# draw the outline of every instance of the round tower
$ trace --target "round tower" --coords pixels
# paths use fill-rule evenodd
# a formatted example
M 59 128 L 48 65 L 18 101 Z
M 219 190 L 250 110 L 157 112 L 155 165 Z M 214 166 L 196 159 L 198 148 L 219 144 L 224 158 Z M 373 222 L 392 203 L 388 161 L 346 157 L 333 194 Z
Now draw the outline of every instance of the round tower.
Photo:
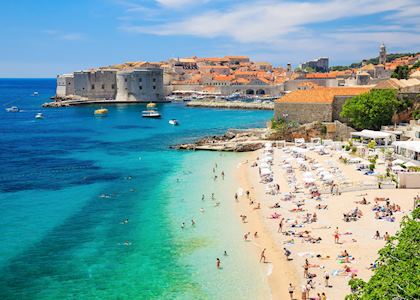
M 381 64 L 385 65 L 386 61 L 386 48 L 383 42 L 380 47 L 379 58 L 379 64 Z

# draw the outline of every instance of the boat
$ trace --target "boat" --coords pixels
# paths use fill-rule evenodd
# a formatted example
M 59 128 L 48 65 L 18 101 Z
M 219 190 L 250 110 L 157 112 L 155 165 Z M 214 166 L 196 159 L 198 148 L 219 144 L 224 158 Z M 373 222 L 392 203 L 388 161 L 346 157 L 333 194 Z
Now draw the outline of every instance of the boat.
M 37 91 L 33 92 L 32 96 L 33 95 L 34 96 L 38 96 L 39 94 Z
M 171 119 L 170 121 L 169 119 L 169 124 L 176 126 L 180 124 L 179 123 L 176 119 Z
M 95 116 L 96 115 L 106 115 L 108 113 L 108 109 L 104 108 L 101 108 L 94 111 Z
M 147 105 L 147 109 L 154 109 L 156 106 L 156 104 L 151 102 L 152 103 L 148 103 Z
M 5 111 L 10 112 L 20 112 L 20 110 L 17 106 L 13 106 L 5 109 L 7 110 Z
M 42 113 L 37 113 L 35 117 L 35 119 L 43 119 L 44 117 Z
M 142 111 L 142 117 L 147 118 L 160 118 L 161 116 L 159 112 L 155 110 L 144 110 L 146 111 Z

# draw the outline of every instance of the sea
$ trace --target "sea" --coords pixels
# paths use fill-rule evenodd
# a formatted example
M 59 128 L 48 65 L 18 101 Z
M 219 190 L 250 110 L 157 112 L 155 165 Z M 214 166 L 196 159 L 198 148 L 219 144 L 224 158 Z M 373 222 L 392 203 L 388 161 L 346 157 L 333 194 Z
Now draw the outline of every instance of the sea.
M 229 128 L 263 127 L 272 116 L 272 111 L 264 111 L 188 108 L 183 104 L 159 104 L 158 108 L 163 117 L 159 119 L 145 119 L 140 116 L 146 105 L 123 105 L 107 106 L 109 113 L 103 117 L 94 117 L 95 106 L 87 106 L 60 108 L 41 108 L 42 104 L 55 94 L 55 79 L 0 79 L 0 299 L 270 299 L 266 270 L 260 266 L 254 252 L 242 240 L 243 233 L 239 218 L 235 212 L 233 196 L 238 187 L 233 178 L 232 172 L 245 157 L 241 154 L 171 150 L 170 145 L 191 141 L 204 136 L 223 133 Z M 6 112 L 5 107 L 17 106 L 23 111 L 16 113 Z M 179 119 L 180 126 L 171 126 L 167 121 L 173 118 Z M 33 117 L 40 111 L 45 119 L 38 120 Z M 222 269 L 216 269 L 216 258 L 220 258 Z M 221 171 L 227 175 L 222 180 Z

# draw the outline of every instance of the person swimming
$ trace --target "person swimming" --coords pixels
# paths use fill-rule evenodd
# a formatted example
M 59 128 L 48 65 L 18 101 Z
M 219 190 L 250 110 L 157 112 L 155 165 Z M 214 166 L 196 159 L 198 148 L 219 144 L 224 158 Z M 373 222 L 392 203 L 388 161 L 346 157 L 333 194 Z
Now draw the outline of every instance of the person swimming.
M 224 256 L 228 256 L 226 249 L 224 252 Z
M 181 229 L 184 229 L 185 228 L 185 224 L 186 223 L 182 222 L 181 227 Z
M 191 219 L 191 225 L 194 226 L 195 226 L 195 222 L 194 219 Z
M 216 265 L 217 269 L 220 269 L 221 267 L 221 262 L 219 258 L 217 258 L 216 261 Z
M 205 212 L 204 208 L 200 208 L 200 212 L 203 213 Z

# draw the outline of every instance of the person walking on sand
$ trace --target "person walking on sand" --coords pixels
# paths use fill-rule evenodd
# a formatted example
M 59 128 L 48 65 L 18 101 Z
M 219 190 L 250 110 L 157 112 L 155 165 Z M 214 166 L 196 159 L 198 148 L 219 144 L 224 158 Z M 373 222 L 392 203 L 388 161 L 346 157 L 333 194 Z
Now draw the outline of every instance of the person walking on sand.
M 221 265 L 221 262 L 219 258 L 217 258 L 216 261 L 216 265 L 217 269 L 220 269 Z
M 254 234 L 254 238 L 258 238 L 258 233 L 257 230 Z
M 307 300 L 306 296 L 307 292 L 306 287 L 307 286 L 303 285 L 301 287 L 301 300 Z
M 293 294 L 295 289 L 294 286 L 293 287 L 291 283 L 289 283 L 288 291 L 290 296 L 290 299 L 293 300 Z
M 236 203 L 238 200 L 238 195 L 236 192 L 234 196 Z
M 249 237 L 250 232 L 246 233 L 244 236 L 244 240 L 247 241 L 248 239 L 248 235 Z
M 329 287 L 329 274 L 327 271 L 324 273 L 325 287 Z
M 327 297 L 325 293 L 323 292 L 321 296 L 321 300 L 327 300 Z
M 266 263 L 266 258 L 265 253 L 266 249 L 265 247 L 261 253 L 260 258 L 260 262 L 263 261 L 263 263 Z
M 248 189 L 246 192 L 247 199 L 248 198 L 250 197 L 250 193 Z
M 278 232 L 282 232 L 284 219 L 283 217 L 280 221 L 278 229 Z
M 222 180 L 224 180 L 224 179 L 225 174 L 223 170 L 221 173 Z
M 334 232 L 334 243 L 337 244 L 339 243 L 339 231 L 337 226 L 336 229 Z

